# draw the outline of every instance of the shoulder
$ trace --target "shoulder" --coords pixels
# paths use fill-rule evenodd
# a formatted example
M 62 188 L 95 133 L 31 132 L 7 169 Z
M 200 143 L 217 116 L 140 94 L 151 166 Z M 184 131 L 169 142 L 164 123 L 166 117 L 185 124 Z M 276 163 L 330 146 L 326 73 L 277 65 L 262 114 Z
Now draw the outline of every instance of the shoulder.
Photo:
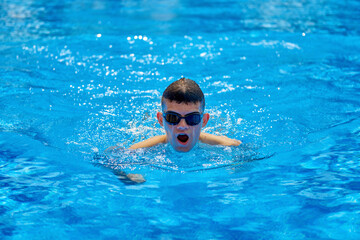
M 138 143 L 135 144 L 129 147 L 129 149 L 133 149 L 144 148 L 151 147 L 161 143 L 166 143 L 167 141 L 166 135 L 158 135 L 160 136 L 155 136 Z
M 204 143 L 206 143 L 212 145 L 216 145 L 233 146 L 237 146 L 241 144 L 241 141 L 239 140 L 229 138 L 225 136 L 219 136 L 207 133 L 201 133 L 200 136 L 199 140 Z

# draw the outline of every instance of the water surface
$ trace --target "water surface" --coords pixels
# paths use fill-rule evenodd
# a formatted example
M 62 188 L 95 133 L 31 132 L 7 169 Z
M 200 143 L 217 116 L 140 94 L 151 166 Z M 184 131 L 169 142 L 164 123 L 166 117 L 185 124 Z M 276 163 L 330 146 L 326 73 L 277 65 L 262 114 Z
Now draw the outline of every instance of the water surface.
M 359 179 L 360 135 L 360 53 L 360 3 L 356 1 L 295 1 L 257 0 L 249 1 L 111 1 L 0 1 L 0 238 L 5 239 L 48 239 L 52 238 L 75 239 L 159 239 L 358 239 L 360 235 Z M 242 140 L 244 144 L 238 147 L 211 147 L 200 144 L 190 153 L 180 155 L 164 144 L 147 150 L 123 150 L 109 160 L 105 158 L 94 159 L 95 153 L 101 154 L 109 146 L 117 145 L 125 149 L 135 142 L 163 133 L 156 119 L 162 92 L 171 82 L 183 76 L 197 81 L 205 93 L 207 111 L 212 115 L 205 132 L 224 135 Z M 108 169 L 99 165 L 143 174 L 147 181 L 139 185 L 124 184 Z

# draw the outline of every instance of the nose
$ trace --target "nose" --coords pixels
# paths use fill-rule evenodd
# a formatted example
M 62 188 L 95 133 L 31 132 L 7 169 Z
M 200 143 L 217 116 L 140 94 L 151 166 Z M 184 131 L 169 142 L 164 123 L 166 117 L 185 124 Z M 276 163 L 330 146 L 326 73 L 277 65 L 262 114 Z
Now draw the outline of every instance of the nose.
M 181 119 L 177 126 L 178 129 L 180 130 L 184 130 L 188 128 L 188 126 L 185 120 L 186 119 Z

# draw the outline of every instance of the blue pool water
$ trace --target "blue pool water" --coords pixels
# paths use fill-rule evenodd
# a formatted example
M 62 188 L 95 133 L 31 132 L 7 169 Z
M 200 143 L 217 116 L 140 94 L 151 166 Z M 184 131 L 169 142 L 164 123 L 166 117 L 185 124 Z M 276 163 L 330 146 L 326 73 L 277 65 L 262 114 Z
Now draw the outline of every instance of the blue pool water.
M 0 1 L 0 239 L 360 239 L 360 8 L 360 1 L 310 0 L 289 0 L 197 1 L 181 0 L 159 1 L 41 1 Z M 198 81 L 206 96 L 206 110 L 212 115 L 205 132 L 224 135 L 242 140 L 243 144 L 238 147 L 207 146 L 200 144 L 189 153 L 181 154 L 164 145 L 145 150 L 131 151 L 124 149 L 107 159 L 102 154 L 106 148 L 117 144 L 125 149 L 135 142 L 163 133 L 156 121 L 156 111 L 160 109 L 160 97 L 166 85 L 183 76 Z M 137 185 L 124 184 L 108 168 L 142 174 L 148 181 Z

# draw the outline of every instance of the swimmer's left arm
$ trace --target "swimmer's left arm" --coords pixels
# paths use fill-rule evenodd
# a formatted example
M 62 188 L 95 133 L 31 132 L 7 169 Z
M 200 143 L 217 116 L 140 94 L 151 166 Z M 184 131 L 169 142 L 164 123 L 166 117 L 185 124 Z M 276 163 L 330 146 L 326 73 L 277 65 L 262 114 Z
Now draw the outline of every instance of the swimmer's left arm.
M 199 140 L 204 143 L 206 143 L 211 145 L 215 145 L 232 146 L 239 146 L 241 143 L 241 141 L 234 139 L 229 138 L 225 136 L 217 136 L 212 134 L 206 133 L 201 133 L 200 136 Z

